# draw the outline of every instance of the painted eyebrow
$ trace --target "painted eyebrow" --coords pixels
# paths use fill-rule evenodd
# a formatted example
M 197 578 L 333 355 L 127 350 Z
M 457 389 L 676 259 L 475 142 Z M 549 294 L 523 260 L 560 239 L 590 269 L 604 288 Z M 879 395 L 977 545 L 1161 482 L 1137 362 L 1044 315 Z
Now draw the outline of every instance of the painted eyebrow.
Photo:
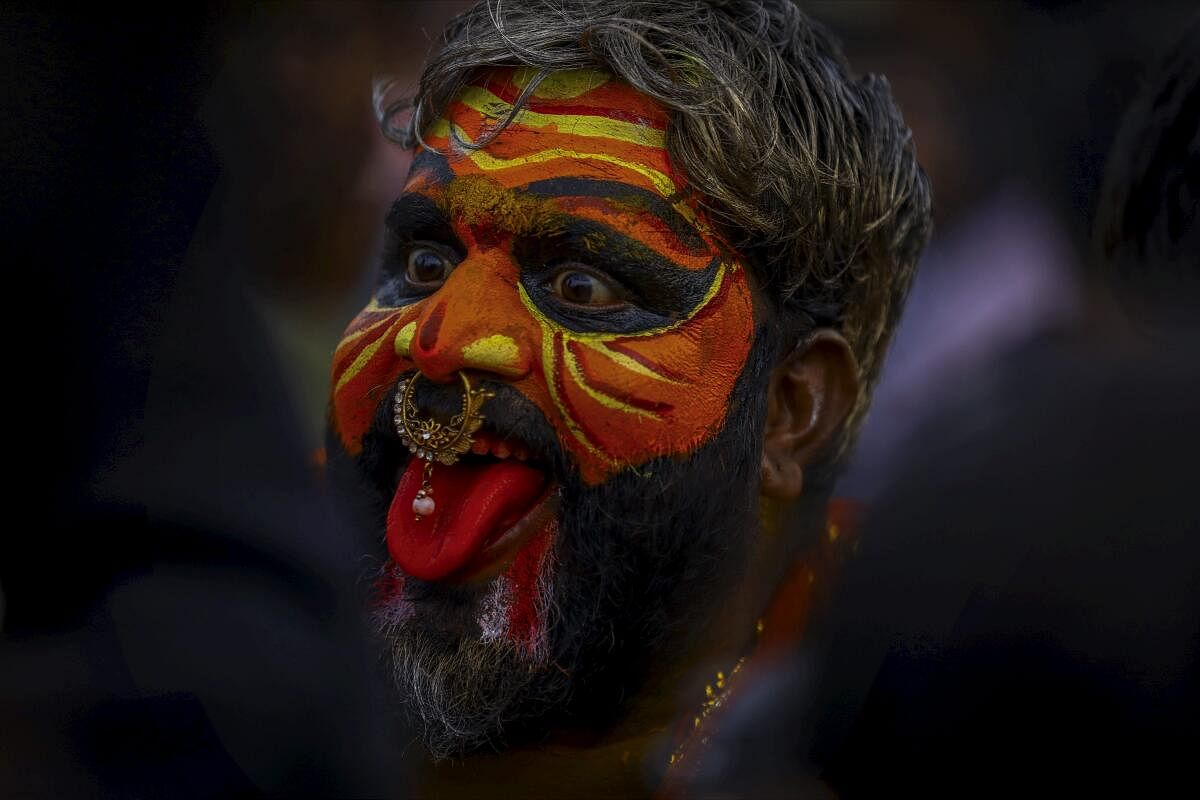
M 560 209 L 553 214 L 562 223 L 558 234 L 538 236 L 516 236 L 513 249 L 524 275 L 538 267 L 534 255 L 540 243 L 556 242 L 567 247 L 570 257 L 604 270 L 626 286 L 673 309 L 690 308 L 698 303 L 715 279 L 722 257 L 715 254 L 704 269 L 686 269 L 628 234 L 597 220 L 576 216 Z M 635 202 L 663 221 L 684 246 L 707 252 L 708 247 L 695 227 L 660 196 L 648 190 L 617 181 L 564 177 L 537 181 L 522 187 L 504 190 L 526 193 L 538 197 L 597 197 Z M 407 240 L 421 235 L 455 244 L 465 256 L 444 203 L 420 190 L 404 193 L 393 203 L 386 225 L 391 236 Z M 428 179 L 425 188 L 436 192 L 456 179 L 444 155 L 422 150 L 414 160 L 411 176 L 422 174 Z M 599 239 L 602 247 L 588 246 Z
M 542 197 L 597 197 L 635 203 L 644 207 L 665 224 L 685 247 L 695 250 L 702 250 L 707 248 L 695 227 L 681 215 L 662 197 L 649 190 L 620 182 L 596 179 L 563 177 L 547 179 L 533 182 L 524 187 L 523 191 Z
M 638 241 L 595 220 L 578 218 L 564 213 L 563 218 L 566 222 L 561 233 L 551 237 L 533 237 L 517 240 L 513 251 L 522 266 L 522 275 L 539 274 L 539 267 L 522 256 L 527 252 L 536 259 L 537 248 L 548 241 L 566 244 L 569 254 L 567 258 L 602 270 L 660 310 L 678 313 L 696 307 L 715 280 L 722 258 L 716 254 L 705 268 L 698 270 L 684 268 Z M 600 239 L 601 247 L 594 247 L 596 237 Z

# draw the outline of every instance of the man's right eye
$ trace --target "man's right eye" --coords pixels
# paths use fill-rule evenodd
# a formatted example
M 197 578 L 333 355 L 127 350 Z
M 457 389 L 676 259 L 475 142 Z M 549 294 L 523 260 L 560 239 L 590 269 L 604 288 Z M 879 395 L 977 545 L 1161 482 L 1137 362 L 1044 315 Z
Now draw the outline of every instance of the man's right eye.
M 446 279 L 455 266 L 452 261 L 438 251 L 428 247 L 416 246 L 408 252 L 405 274 L 407 282 L 415 288 L 430 291 L 436 290 Z

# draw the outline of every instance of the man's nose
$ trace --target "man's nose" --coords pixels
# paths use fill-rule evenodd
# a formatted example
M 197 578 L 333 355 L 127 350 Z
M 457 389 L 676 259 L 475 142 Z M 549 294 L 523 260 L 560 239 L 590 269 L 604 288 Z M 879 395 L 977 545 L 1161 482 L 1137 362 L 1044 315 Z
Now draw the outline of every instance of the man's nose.
M 424 375 L 434 381 L 449 382 L 459 370 L 467 369 L 491 372 L 512 381 L 527 376 L 533 363 L 534 323 L 518 296 L 516 266 L 498 259 L 468 258 L 456 267 L 442 286 L 427 299 L 419 317 L 399 332 L 395 344 L 397 355 L 410 358 Z

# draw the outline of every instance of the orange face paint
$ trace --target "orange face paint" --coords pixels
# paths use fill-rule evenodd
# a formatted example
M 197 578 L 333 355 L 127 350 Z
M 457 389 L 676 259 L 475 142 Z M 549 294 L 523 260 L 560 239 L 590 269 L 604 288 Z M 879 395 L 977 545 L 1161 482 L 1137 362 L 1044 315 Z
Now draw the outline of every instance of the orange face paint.
M 475 142 L 503 119 L 530 76 L 524 69 L 494 72 L 467 88 L 423 136 L 434 152 L 420 151 L 399 205 L 439 214 L 461 260 L 432 293 L 397 299 L 381 291 L 350 325 L 334 356 L 332 411 L 334 428 L 347 451 L 355 455 L 379 405 L 400 374 L 417 368 L 433 380 L 449 380 L 460 369 L 484 372 L 511 382 L 546 415 L 587 483 L 599 483 L 615 472 L 663 456 L 688 454 L 722 427 L 729 397 L 750 349 L 753 332 L 752 303 L 744 266 L 721 245 L 687 188 L 685 177 L 672 167 L 665 147 L 666 111 L 655 102 L 603 73 L 588 71 L 555 72 L 540 85 L 513 123 L 481 150 L 457 148 L 452 137 Z M 606 276 L 627 289 L 621 308 L 574 308 L 547 288 L 548 263 L 564 254 L 567 261 Z

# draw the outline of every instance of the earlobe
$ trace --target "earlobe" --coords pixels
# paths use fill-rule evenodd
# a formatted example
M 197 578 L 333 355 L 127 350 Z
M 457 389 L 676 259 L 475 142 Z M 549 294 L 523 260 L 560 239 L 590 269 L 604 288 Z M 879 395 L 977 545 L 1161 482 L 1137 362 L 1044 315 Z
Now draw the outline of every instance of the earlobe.
M 761 479 L 762 493 L 767 496 L 779 499 L 791 500 L 796 498 L 801 494 L 803 487 L 803 470 L 794 459 L 781 459 L 774 457 L 772 453 L 764 448 L 761 470 Z
M 839 432 L 856 401 L 859 389 L 857 363 L 852 350 L 841 334 L 831 329 L 820 329 L 811 334 L 788 356 L 777 365 L 770 378 L 761 474 L 763 495 L 791 501 L 799 497 L 803 488 L 805 471 L 818 458 Z

